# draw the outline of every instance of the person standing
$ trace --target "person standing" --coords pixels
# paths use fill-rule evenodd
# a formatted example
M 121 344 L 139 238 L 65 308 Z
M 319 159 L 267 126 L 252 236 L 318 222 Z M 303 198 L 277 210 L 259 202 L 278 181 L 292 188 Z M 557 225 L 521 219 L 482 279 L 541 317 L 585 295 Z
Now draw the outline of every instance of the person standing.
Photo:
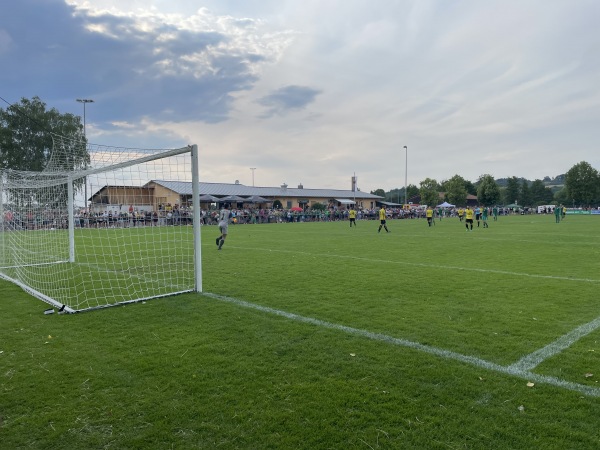
M 434 212 L 431 206 L 428 206 L 426 210 L 426 217 L 429 228 L 430 227 L 432 226 Z
M 351 207 L 349 211 L 349 217 L 350 227 L 352 227 L 354 223 L 355 228 L 356 226 L 356 209 L 355 211 L 354 207 Z
M 462 207 L 458 209 L 458 213 L 459 221 L 462 222 L 463 220 L 464 214 L 464 210 Z
M 560 206 L 558 206 L 554 208 L 555 219 L 555 223 L 559 223 L 561 220 L 562 211 L 562 207 Z
M 381 210 L 380 208 L 379 213 L 380 225 L 378 229 L 378 233 L 380 232 L 382 227 L 385 228 L 386 232 L 390 232 L 389 231 L 386 224 L 386 211 L 384 206 L 382 205 Z
M 493 215 L 493 220 L 496 221 L 497 221 L 498 217 L 498 207 L 496 206 L 494 206 L 492 211 Z
M 482 209 L 482 214 L 483 228 L 488 228 L 489 226 L 487 221 L 488 219 L 489 208 L 488 208 L 484 206 Z
M 218 247 L 218 250 L 221 250 L 227 236 L 228 232 L 228 227 L 229 221 L 231 214 L 226 203 L 223 208 L 219 214 L 219 222 L 218 224 L 221 234 L 217 239 L 216 237 L 216 243 Z
M 474 213 L 470 206 L 467 206 L 465 213 L 465 218 L 466 216 L 465 223 L 467 231 L 472 231 L 473 227 L 473 219 Z

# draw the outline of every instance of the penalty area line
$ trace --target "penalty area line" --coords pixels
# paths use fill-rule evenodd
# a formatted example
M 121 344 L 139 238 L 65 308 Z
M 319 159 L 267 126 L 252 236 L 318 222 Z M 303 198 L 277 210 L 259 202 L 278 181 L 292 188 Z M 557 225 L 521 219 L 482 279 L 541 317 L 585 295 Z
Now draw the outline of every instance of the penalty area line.
M 517 364 L 509 366 L 504 366 L 478 358 L 400 338 L 397 338 L 383 334 L 333 323 L 272 308 L 217 294 L 204 292 L 200 295 L 220 301 L 282 317 L 295 321 L 344 332 L 356 336 L 364 337 L 369 339 L 394 345 L 409 348 L 439 357 L 464 363 L 480 368 L 517 377 L 529 381 L 546 384 L 581 393 L 593 397 L 600 397 L 600 387 L 588 386 L 571 382 L 554 377 L 537 374 L 523 369 Z
M 600 328 L 600 316 L 590 322 L 582 325 L 578 327 L 549 344 L 525 356 L 509 367 L 513 368 L 520 371 L 525 371 L 532 370 L 545 360 L 559 353 L 568 348 L 577 341 L 583 337 Z

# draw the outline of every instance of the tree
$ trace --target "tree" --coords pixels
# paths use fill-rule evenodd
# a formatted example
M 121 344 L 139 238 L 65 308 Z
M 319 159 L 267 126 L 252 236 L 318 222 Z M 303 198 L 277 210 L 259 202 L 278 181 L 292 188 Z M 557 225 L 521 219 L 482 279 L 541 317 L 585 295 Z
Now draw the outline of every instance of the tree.
M 53 161 L 55 168 L 66 170 L 74 170 L 83 168 L 88 166 L 90 159 L 86 147 L 86 143 L 80 118 L 72 114 L 61 114 L 54 108 L 47 110 L 46 105 L 37 96 L 30 100 L 22 98 L 20 104 L 13 104 L 5 110 L 0 109 L 0 168 L 31 171 L 40 171 L 45 168 L 51 157 L 54 145 L 53 136 L 59 136 L 70 143 L 68 154 L 59 161 Z
M 530 206 L 533 204 L 531 195 L 528 181 L 527 180 L 523 180 L 521 185 L 520 196 L 519 195 L 520 203 L 524 206 Z
M 545 186 L 544 182 L 539 179 L 535 179 L 532 183 L 530 187 L 530 192 L 532 201 L 532 205 L 536 206 L 543 205 L 551 204 L 553 200 L 554 195 L 551 189 Z
M 570 204 L 571 200 L 569 196 L 567 188 L 563 188 L 555 193 L 554 195 L 554 199 L 553 200 L 555 204 L 560 205 L 565 205 Z
M 439 200 L 439 186 L 436 180 L 431 178 L 427 178 L 420 183 L 420 188 L 421 204 L 429 205 L 434 206 L 438 204 Z
M 445 192 L 445 197 L 446 201 L 455 205 L 466 205 L 466 201 L 468 192 L 466 186 L 466 180 L 458 175 L 454 175 L 453 177 L 443 183 L 442 188 Z
M 72 171 L 85 168 L 90 164 L 90 157 L 87 151 L 83 128 L 79 117 L 72 114 L 61 114 L 54 108 L 47 110 L 45 104 L 37 96 L 30 100 L 23 98 L 20 104 L 11 105 L 5 110 L 0 109 L 0 168 L 21 171 L 40 172 L 45 169 L 55 171 Z M 32 188 L 23 195 L 10 199 L 22 203 L 33 203 L 53 207 L 66 203 L 68 189 L 66 184 L 57 186 L 54 192 Z M 75 192 L 83 186 L 84 179 L 80 177 L 73 182 Z
M 385 198 L 386 196 L 386 194 L 384 190 L 380 188 L 370 192 L 372 195 L 376 195 Z
M 471 181 L 467 180 L 465 180 L 465 187 L 467 191 L 468 194 L 473 195 L 477 195 L 477 188 Z
M 598 203 L 600 195 L 600 176 L 597 170 L 592 167 L 589 163 L 582 161 L 571 168 L 566 174 L 565 186 L 569 196 L 573 203 L 578 205 L 587 206 Z
M 496 205 L 500 203 L 501 195 L 500 190 L 493 177 L 493 176 L 487 174 L 479 176 L 478 185 L 477 192 L 478 202 L 483 205 Z
M 404 189 L 396 188 L 386 192 L 386 193 L 385 197 L 386 201 L 401 203 L 403 198 L 404 198 Z
M 507 184 L 506 188 L 504 192 L 504 203 L 507 204 L 518 203 L 519 196 L 520 192 L 520 185 L 519 178 L 514 176 L 507 179 Z
M 413 184 L 409 184 L 407 188 L 408 195 L 407 196 L 407 201 L 410 201 L 411 198 L 416 196 L 420 194 L 420 192 L 419 188 L 415 185 Z

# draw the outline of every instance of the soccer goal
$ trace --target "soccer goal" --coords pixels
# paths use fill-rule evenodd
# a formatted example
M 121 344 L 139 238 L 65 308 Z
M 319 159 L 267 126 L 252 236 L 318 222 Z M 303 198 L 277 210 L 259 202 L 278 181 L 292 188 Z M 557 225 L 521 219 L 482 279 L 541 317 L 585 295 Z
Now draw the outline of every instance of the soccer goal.
M 120 148 L 87 144 L 89 159 L 81 169 L 65 170 L 74 144 L 55 137 L 53 152 L 48 164 L 42 172 L 5 171 L 1 172 L 0 233 L 0 277 L 15 283 L 32 295 L 66 312 L 76 312 L 135 302 L 187 292 L 202 292 L 198 158 L 198 146 L 164 150 Z M 168 189 L 166 181 L 184 183 L 191 188 L 189 193 Z

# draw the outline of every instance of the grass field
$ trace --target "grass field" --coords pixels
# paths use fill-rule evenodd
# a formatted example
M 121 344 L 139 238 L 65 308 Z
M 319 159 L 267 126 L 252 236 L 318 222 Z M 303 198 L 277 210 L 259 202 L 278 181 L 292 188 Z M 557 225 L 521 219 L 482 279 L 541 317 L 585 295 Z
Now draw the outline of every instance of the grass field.
M 377 233 L 378 221 L 361 221 L 352 230 L 346 222 L 230 226 L 230 234 L 222 251 L 215 250 L 216 227 L 203 227 L 203 294 L 186 294 L 88 313 L 69 315 L 43 315 L 47 305 L 9 283 L 0 280 L 0 448 L 229 449 L 388 449 L 392 448 L 455 449 L 596 449 L 600 447 L 600 305 L 600 216 L 570 216 L 557 225 L 552 215 L 503 217 L 469 233 L 457 219 L 446 219 L 429 228 L 424 220 L 389 221 L 390 233 Z

